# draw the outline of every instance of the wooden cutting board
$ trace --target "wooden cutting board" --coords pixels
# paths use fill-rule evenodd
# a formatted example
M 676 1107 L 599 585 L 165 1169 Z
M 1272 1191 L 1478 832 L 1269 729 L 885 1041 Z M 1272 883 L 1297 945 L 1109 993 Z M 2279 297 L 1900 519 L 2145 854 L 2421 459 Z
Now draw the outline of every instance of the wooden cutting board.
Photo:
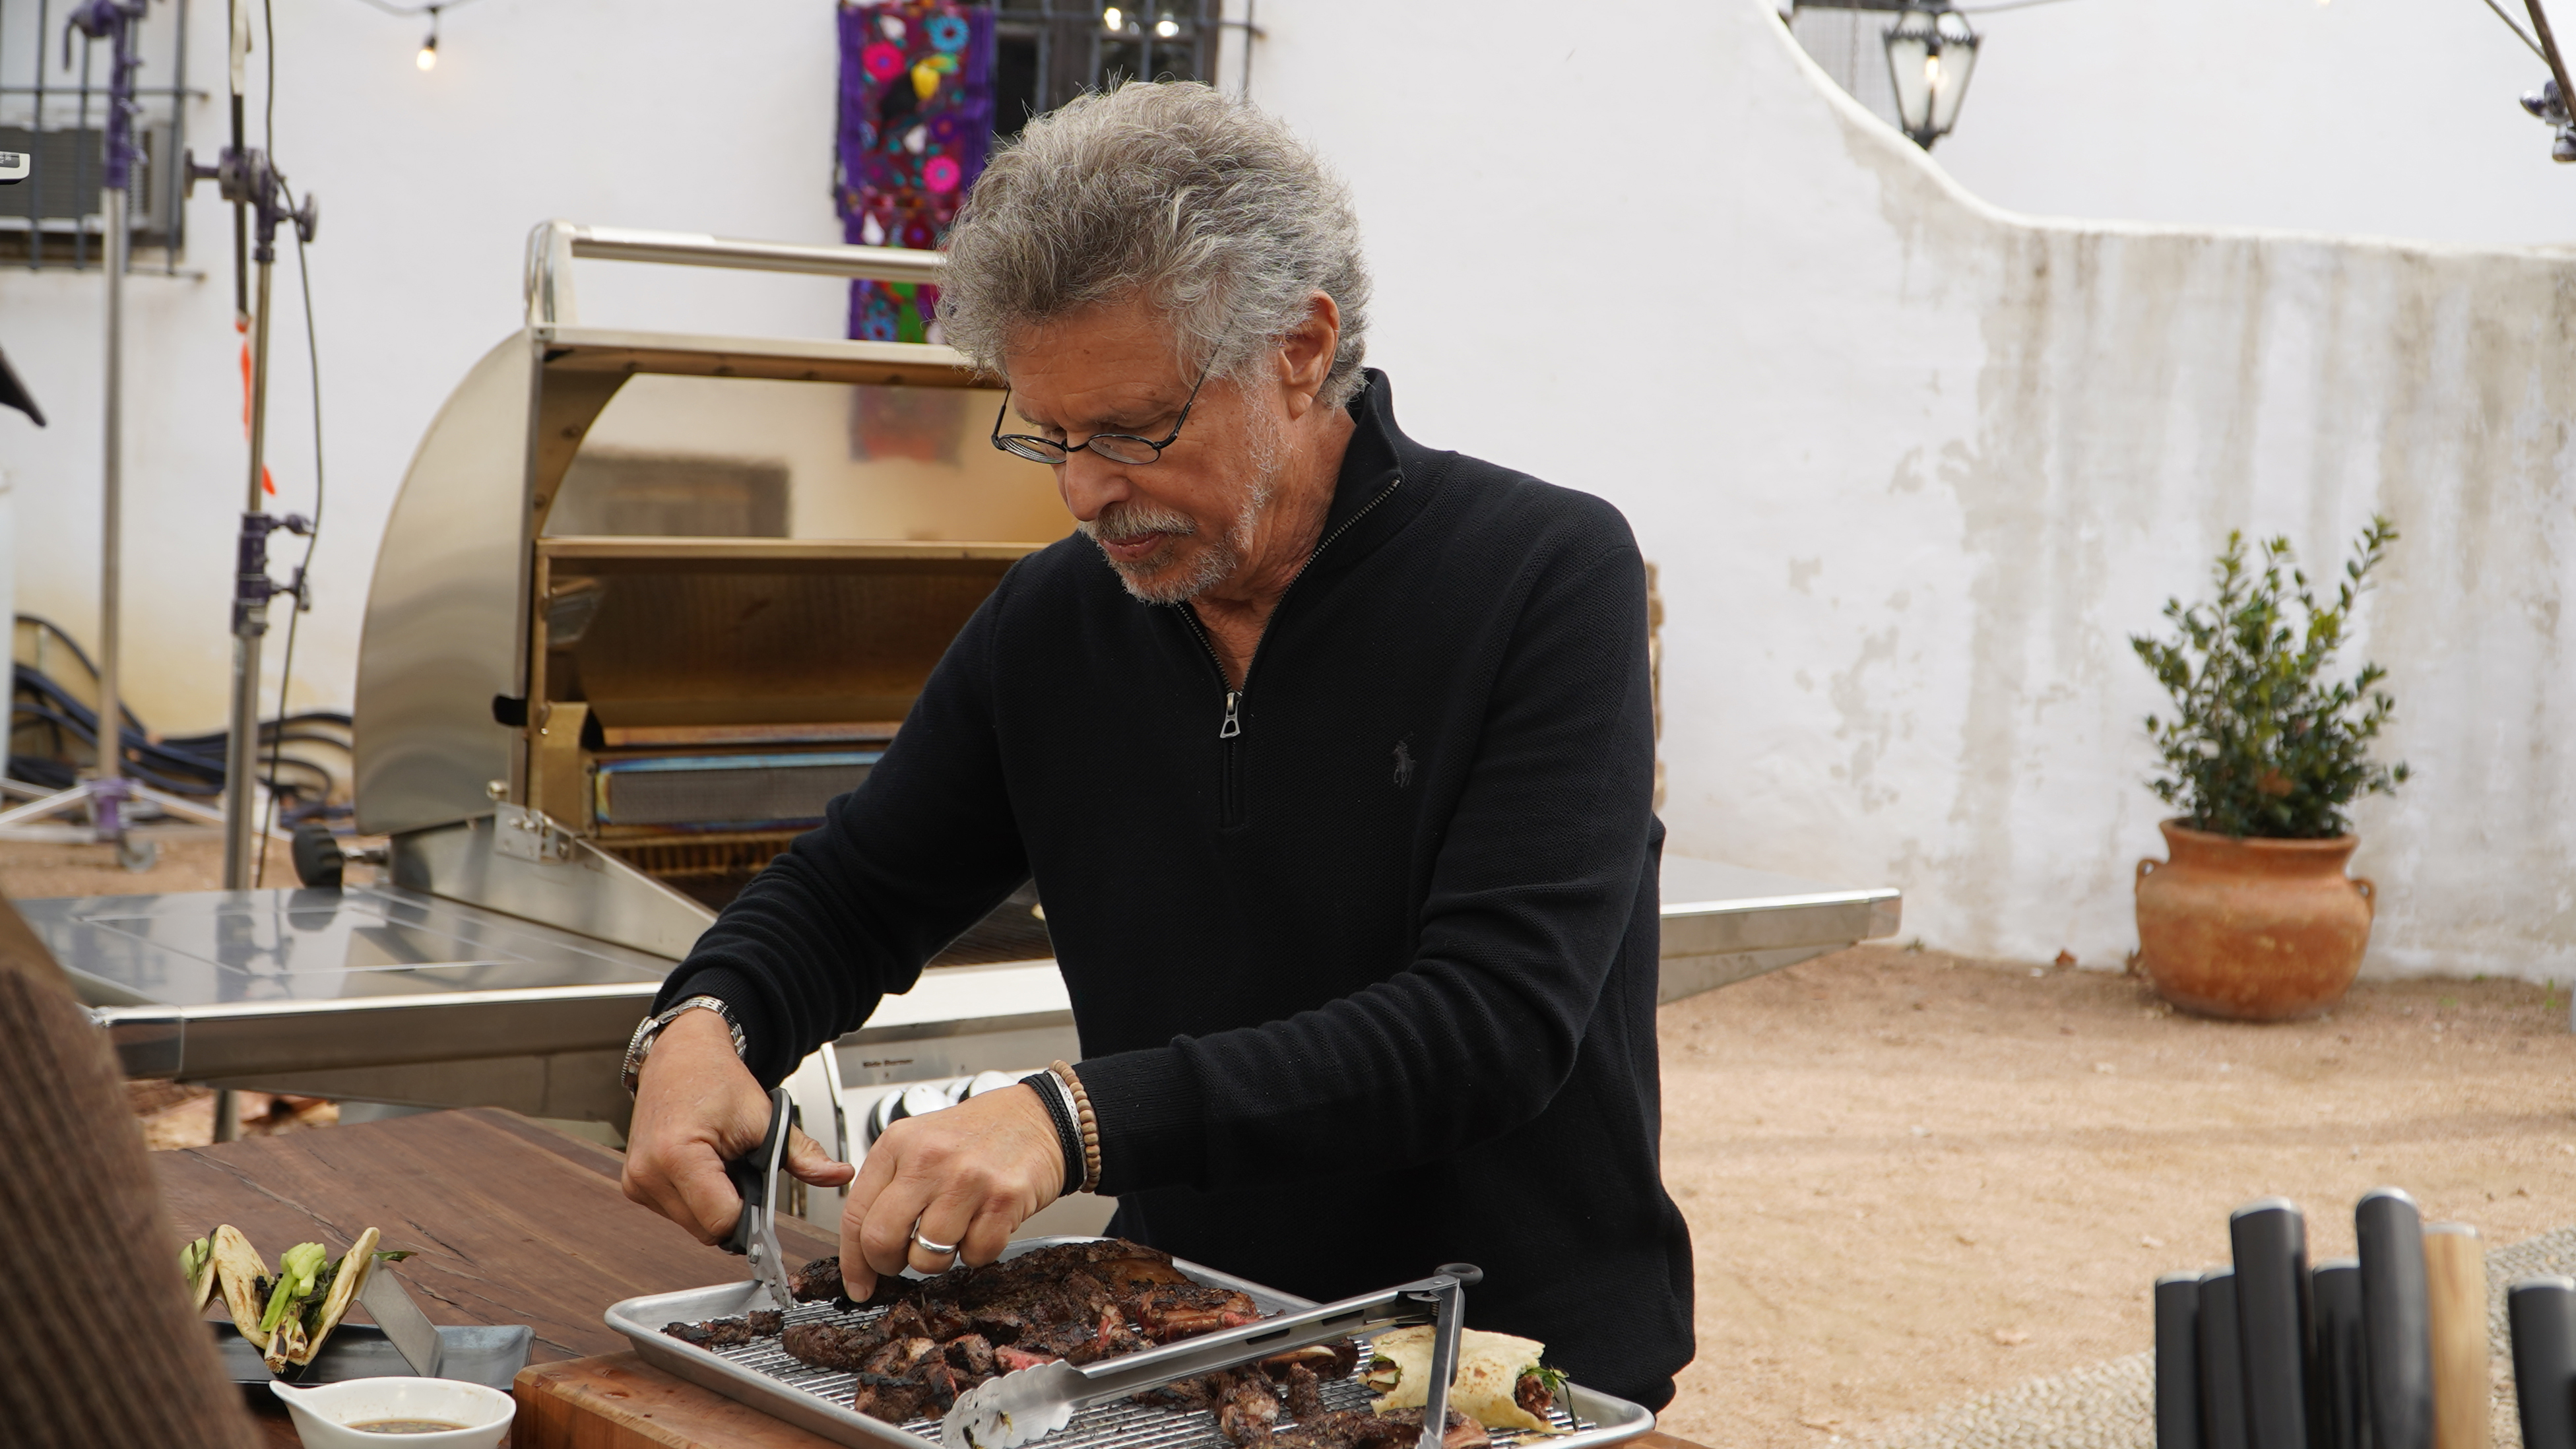
M 518 1376 L 515 1389 L 519 1407 L 511 1441 L 512 1449 L 839 1449 L 829 1441 L 651 1367 L 630 1352 L 533 1365 Z M 1703 1449 L 1698 1445 L 1660 1434 L 1649 1434 L 1630 1442 L 1640 1449 Z

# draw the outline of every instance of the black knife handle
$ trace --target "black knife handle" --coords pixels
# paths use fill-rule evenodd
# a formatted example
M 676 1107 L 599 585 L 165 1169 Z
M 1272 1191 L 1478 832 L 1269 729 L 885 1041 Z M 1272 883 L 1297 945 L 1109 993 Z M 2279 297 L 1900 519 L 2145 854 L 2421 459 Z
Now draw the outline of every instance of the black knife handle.
M 2154 1287 L 2155 1401 L 2156 1449 L 2202 1449 L 2199 1354 L 2200 1274 L 2180 1273 L 2157 1278 Z
M 2342 1258 L 2319 1263 L 2312 1271 L 2314 1317 L 2319 1383 L 2312 1385 L 2312 1413 L 2323 1416 L 2314 1425 L 2326 1449 L 2369 1449 L 2368 1420 L 2367 1349 L 2363 1331 L 2364 1312 L 2360 1265 L 2356 1259 Z
M 2306 1363 L 2311 1335 L 2308 1307 L 2309 1280 L 2303 1215 L 2288 1199 L 2264 1198 L 2236 1210 L 2230 1220 L 2243 1389 L 2251 1449 L 2308 1449 Z
M 2511 1345 L 2524 1449 L 2576 1449 L 2576 1281 L 2563 1276 L 2540 1276 L 2517 1281 L 2508 1291 Z
M 2355 1211 L 2356 1233 L 2361 1268 L 2371 1432 L 2373 1449 L 2433 1449 L 2433 1389 L 2427 1277 L 2420 1212 L 2411 1196 L 2397 1188 L 2380 1188 L 2362 1197 Z
M 742 1210 L 731 1232 L 720 1245 L 728 1253 L 746 1255 L 753 1241 L 755 1213 L 767 1204 L 772 1185 L 772 1165 L 783 1159 L 783 1134 L 789 1119 L 788 1099 L 783 1089 L 774 1089 L 770 1095 L 770 1117 L 760 1143 L 749 1153 L 725 1164 L 725 1173 L 741 1198 Z
M 2247 1449 L 2248 1441 L 2242 1366 L 2239 1350 L 2236 1282 L 2233 1268 L 2220 1268 L 2202 1276 L 2199 1321 L 2203 1407 L 2203 1443 L 2206 1449 Z

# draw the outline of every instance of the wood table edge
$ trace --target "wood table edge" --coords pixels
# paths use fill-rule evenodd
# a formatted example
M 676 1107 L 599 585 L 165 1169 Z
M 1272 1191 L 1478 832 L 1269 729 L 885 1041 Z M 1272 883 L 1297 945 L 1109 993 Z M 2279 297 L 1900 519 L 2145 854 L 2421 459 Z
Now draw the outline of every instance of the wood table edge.
M 513 1449 L 761 1449 L 840 1449 L 827 1440 L 652 1366 L 630 1351 L 531 1365 L 518 1373 L 513 1388 L 520 1407 L 512 1438 Z M 1629 1442 L 1637 1449 L 1704 1449 L 1698 1443 L 1651 1431 Z M 598 1387 L 603 1379 L 623 1385 L 625 1392 L 610 1394 Z

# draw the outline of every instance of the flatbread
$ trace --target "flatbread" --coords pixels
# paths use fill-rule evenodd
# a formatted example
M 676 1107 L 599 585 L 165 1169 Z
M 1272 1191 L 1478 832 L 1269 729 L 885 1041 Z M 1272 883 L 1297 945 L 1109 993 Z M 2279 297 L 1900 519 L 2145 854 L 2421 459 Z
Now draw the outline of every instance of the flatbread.
M 258 1250 L 234 1226 L 219 1226 L 212 1236 L 212 1266 L 229 1312 L 239 1332 L 265 1353 L 272 1337 L 259 1326 L 266 1306 L 258 1285 L 270 1273 Z
M 379 1230 L 369 1226 L 341 1259 L 313 1330 L 305 1342 L 288 1356 L 295 1364 L 308 1364 L 317 1356 L 331 1332 L 338 1324 L 374 1266 L 374 1253 L 380 1238 Z
M 1459 1366 L 1451 1387 L 1450 1407 L 1471 1416 L 1488 1429 L 1507 1428 L 1554 1433 L 1556 1427 L 1519 1405 L 1514 1396 L 1520 1377 L 1539 1367 L 1545 1346 L 1536 1340 L 1465 1328 L 1461 1335 Z M 1392 1390 L 1371 1402 L 1375 1411 L 1423 1407 L 1432 1351 L 1432 1327 L 1419 1326 L 1382 1332 L 1372 1342 L 1371 1357 L 1391 1361 L 1400 1377 Z

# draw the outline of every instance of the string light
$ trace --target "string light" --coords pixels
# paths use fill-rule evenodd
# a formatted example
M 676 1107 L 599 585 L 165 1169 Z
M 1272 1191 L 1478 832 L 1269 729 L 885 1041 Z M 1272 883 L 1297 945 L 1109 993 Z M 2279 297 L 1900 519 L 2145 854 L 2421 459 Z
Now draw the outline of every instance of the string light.
M 1105 29 L 1113 32 L 1122 29 L 1124 24 L 1124 14 L 1118 6 L 1108 6 L 1102 12 L 1102 20 Z
M 430 21 L 430 28 L 424 41 L 416 56 L 416 67 L 424 73 L 435 69 L 438 58 L 438 38 L 437 27 L 439 7 L 431 6 L 427 11 Z
M 1155 28 L 1155 32 L 1159 38 L 1170 39 L 1178 35 L 1180 27 L 1174 19 L 1167 17 L 1158 22 Z

